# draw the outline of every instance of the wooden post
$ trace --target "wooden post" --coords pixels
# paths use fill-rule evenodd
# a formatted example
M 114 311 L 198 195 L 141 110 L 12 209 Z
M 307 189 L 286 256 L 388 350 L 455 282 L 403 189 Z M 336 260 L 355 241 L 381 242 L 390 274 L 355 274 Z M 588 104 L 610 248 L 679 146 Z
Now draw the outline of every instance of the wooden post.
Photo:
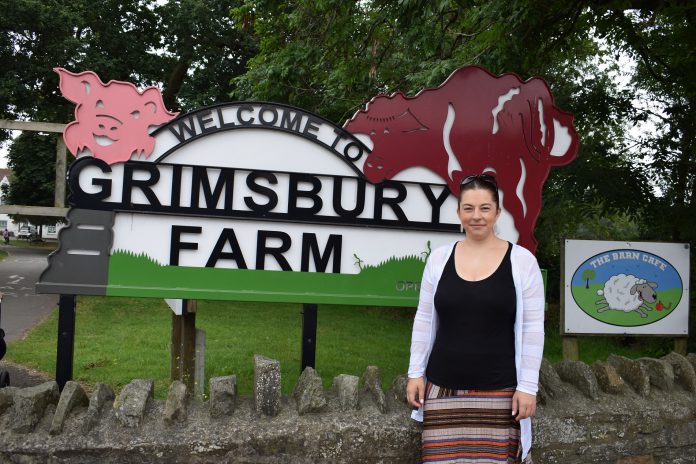
M 204 401 L 205 381 L 205 350 L 206 338 L 205 331 L 201 329 L 196 329 L 195 342 L 195 358 L 194 393 L 195 397 L 201 401 Z
M 54 207 L 65 207 L 66 171 L 66 167 L 67 149 L 62 136 L 58 136 L 56 148 L 55 180 Z
M 562 339 L 563 355 L 563 359 L 566 360 L 576 361 L 579 360 L 579 352 L 578 347 L 577 338 L 572 336 L 563 336 Z
M 183 318 L 172 311 L 171 341 L 170 352 L 170 381 L 181 380 L 181 342 Z
M 685 338 L 681 337 L 679 338 L 675 338 L 674 341 L 674 351 L 679 354 L 680 354 L 686 357 L 688 348 L 687 344 L 688 342 L 688 338 Z
M 63 138 L 59 135 L 56 150 L 54 207 L 45 207 L 13 205 L 0 205 L 0 214 L 15 214 L 45 216 L 65 217 L 68 209 L 64 208 L 65 198 L 66 172 L 66 164 L 67 150 Z M 38 122 L 30 121 L 19 121 L 0 119 L 0 129 L 44 132 L 51 133 L 62 133 L 67 124 Z
M 194 392 L 195 374 L 195 347 L 196 333 L 195 324 L 196 300 L 183 300 L 182 309 L 182 315 L 172 314 L 171 357 L 170 366 L 171 380 L 180 380 L 186 385 L 189 392 Z

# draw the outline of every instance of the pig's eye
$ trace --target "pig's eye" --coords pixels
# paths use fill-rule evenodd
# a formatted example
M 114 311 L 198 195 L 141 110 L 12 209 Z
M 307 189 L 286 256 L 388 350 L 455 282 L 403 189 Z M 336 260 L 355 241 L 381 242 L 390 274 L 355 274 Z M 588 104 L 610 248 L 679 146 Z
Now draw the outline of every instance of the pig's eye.
M 103 130 L 104 128 L 105 130 L 105 126 L 103 124 L 99 124 L 99 128 Z
M 385 127 L 384 131 L 382 132 L 385 134 L 389 134 L 390 132 L 388 127 Z
M 376 131 L 372 130 L 371 132 L 370 130 L 370 135 L 376 135 Z
M 133 118 L 135 119 L 139 119 L 140 115 L 140 112 L 136 110 L 130 113 Z
M 95 105 L 95 107 L 100 108 L 104 108 L 105 105 L 104 104 L 102 100 L 98 100 Z

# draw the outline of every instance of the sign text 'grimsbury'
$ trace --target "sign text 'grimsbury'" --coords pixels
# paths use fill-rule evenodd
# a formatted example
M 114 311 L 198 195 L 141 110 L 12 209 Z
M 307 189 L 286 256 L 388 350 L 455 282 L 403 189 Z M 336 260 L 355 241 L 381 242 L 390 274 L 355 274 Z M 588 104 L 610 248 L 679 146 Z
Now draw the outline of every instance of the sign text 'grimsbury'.
M 296 221 L 356 226 L 390 227 L 422 230 L 457 231 L 456 225 L 440 222 L 441 210 L 450 193 L 445 185 L 422 183 L 387 181 L 373 185 L 358 177 L 324 175 L 188 165 L 140 162 L 131 161 L 123 165 L 123 176 L 118 180 L 109 165 L 96 158 L 83 158 L 72 166 L 70 174 L 71 204 L 81 208 L 135 212 L 152 212 L 168 214 L 267 220 Z M 400 205 L 410 195 L 417 195 L 429 206 L 428 210 L 407 213 Z M 345 188 L 354 188 L 355 196 L 350 198 L 342 193 Z M 111 198 L 118 181 L 121 198 Z M 327 194 L 331 197 L 329 202 L 321 197 Z M 137 193 L 141 201 L 134 201 Z

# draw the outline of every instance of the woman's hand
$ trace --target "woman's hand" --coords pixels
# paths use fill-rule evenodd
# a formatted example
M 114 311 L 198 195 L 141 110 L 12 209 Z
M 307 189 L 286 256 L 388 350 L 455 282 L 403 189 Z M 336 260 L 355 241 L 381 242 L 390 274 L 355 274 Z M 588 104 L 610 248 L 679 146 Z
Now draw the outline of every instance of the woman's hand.
M 425 382 L 423 377 L 418 378 L 409 378 L 407 385 L 406 391 L 406 395 L 408 404 L 416 408 L 420 408 L 424 402 L 425 386 Z
M 512 415 L 515 416 L 515 420 L 519 421 L 526 418 L 534 416 L 536 408 L 536 396 L 524 392 L 516 391 L 512 398 Z

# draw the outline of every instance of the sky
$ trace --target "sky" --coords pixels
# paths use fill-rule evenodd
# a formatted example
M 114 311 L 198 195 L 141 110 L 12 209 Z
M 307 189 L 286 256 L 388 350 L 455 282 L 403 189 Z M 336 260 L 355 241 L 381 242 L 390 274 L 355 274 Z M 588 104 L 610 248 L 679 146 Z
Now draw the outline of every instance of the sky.
M 0 146 L 0 168 L 7 168 L 7 151 L 10 143 L 6 143 Z M 12 138 L 16 137 L 19 133 L 19 131 L 12 131 Z

